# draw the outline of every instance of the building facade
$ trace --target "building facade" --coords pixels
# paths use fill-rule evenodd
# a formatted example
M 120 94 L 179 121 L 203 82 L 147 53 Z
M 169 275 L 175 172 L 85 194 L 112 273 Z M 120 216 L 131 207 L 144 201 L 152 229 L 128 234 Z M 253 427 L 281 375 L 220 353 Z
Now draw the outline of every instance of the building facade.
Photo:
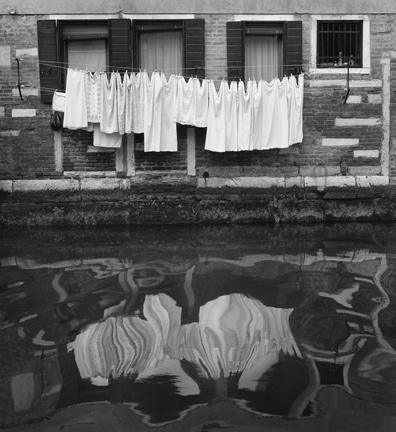
M 0 222 L 8 224 L 185 223 L 208 222 L 265 222 L 367 219 L 393 219 L 396 212 L 393 195 L 396 172 L 395 148 L 396 6 L 393 1 L 309 1 L 190 1 L 129 1 L 122 5 L 111 0 L 104 2 L 23 1 L 16 4 L 0 0 Z M 147 151 L 144 133 L 124 133 L 118 148 L 99 148 L 94 145 L 92 132 L 80 129 L 58 128 L 54 124 L 52 101 L 55 91 L 65 92 L 68 68 L 135 74 L 157 71 L 187 79 L 194 78 L 213 83 L 215 88 L 244 83 L 296 77 L 303 77 L 302 140 L 289 145 L 236 151 L 212 151 L 207 149 L 207 128 L 177 123 L 177 151 Z

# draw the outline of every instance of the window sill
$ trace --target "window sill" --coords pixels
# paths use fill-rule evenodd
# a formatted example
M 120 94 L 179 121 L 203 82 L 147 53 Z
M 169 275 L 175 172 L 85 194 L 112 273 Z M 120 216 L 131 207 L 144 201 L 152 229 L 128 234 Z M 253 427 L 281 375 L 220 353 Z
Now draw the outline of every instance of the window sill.
M 309 71 L 311 75 L 343 75 L 347 74 L 347 68 L 345 67 L 339 67 L 335 68 L 311 68 Z M 350 75 L 367 75 L 371 73 L 371 69 L 366 67 L 362 68 L 350 68 L 349 71 Z

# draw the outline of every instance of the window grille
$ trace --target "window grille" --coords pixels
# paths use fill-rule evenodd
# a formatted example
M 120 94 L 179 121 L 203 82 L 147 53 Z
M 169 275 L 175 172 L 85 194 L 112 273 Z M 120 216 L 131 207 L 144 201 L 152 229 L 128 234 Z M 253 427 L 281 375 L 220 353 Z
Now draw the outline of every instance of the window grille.
M 324 68 L 342 66 L 348 63 L 350 67 L 362 67 L 362 21 L 318 21 L 317 48 L 317 67 Z

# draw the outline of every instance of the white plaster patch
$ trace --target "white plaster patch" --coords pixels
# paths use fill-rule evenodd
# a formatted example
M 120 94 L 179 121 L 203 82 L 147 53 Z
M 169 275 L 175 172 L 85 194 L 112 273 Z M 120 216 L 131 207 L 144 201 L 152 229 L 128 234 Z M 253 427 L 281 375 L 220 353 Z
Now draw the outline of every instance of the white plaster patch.
M 235 177 L 233 180 L 238 187 L 248 188 L 252 187 L 255 188 L 269 188 L 274 186 L 277 187 L 285 187 L 285 179 L 282 177 Z
M 26 191 L 40 191 L 69 190 L 73 190 L 71 191 L 79 190 L 79 180 L 63 179 L 54 179 L 52 180 L 14 180 L 14 192 L 17 191 L 25 192 Z
M 198 178 L 198 187 L 221 188 L 227 187 L 234 188 L 269 188 L 274 186 L 279 187 L 285 187 L 285 178 L 281 177 L 246 177 L 224 178 L 213 177 L 208 179 Z
M 9 46 L 0 46 L 0 66 L 11 66 L 11 47 Z
M 100 189 L 105 190 L 109 190 L 120 189 L 120 179 L 111 178 L 103 179 L 97 179 L 83 178 L 85 179 L 81 179 L 81 190 L 98 190 Z
M 379 150 L 355 150 L 353 156 L 356 158 L 378 158 L 379 156 Z
M 329 187 L 345 187 L 356 186 L 356 180 L 354 176 L 330 176 L 332 177 L 327 177 L 326 182 L 326 186 Z
M 64 171 L 63 174 L 66 177 L 75 177 L 84 178 L 88 177 L 91 178 L 95 177 L 100 178 L 107 177 L 115 177 L 116 175 L 115 171 Z
M 364 126 L 376 126 L 381 124 L 381 119 L 379 118 L 336 118 L 335 122 L 335 126 L 340 127 L 345 127 Z
M 0 136 L 5 137 L 15 137 L 20 135 L 20 130 L 7 130 L 5 131 L 0 131 Z
M 346 87 L 346 79 L 341 79 L 337 80 L 311 80 L 309 83 L 310 87 Z M 355 81 L 350 81 L 349 86 L 351 88 L 371 88 L 382 87 L 382 80 L 357 80 Z
M 346 103 L 349 104 L 360 104 L 362 101 L 362 96 L 360 95 L 349 95 Z
M 322 146 L 355 146 L 359 145 L 359 139 L 357 138 L 323 138 L 322 141 Z
M 330 176 L 326 177 L 304 177 L 305 187 L 316 187 L 320 190 L 324 190 L 327 187 L 340 187 L 355 186 L 356 184 L 355 177 L 351 176 Z
M 368 102 L 374 104 L 381 104 L 382 102 L 382 96 L 379 94 L 369 94 L 368 97 Z
M 327 184 L 326 183 L 326 178 L 324 177 L 304 177 L 304 186 L 307 187 L 316 187 L 320 190 L 324 190 Z
M 8 192 L 11 193 L 12 191 L 13 185 L 13 181 L 11 180 L 0 180 L 0 191 Z
M 12 117 L 35 117 L 36 115 L 36 109 L 13 109 L 12 112 Z
M 300 176 L 301 177 L 286 177 L 285 180 L 285 187 L 288 188 L 296 186 L 299 187 L 303 187 L 304 185 L 304 178 Z
M 389 177 L 387 176 L 356 176 L 357 186 L 360 187 L 381 186 L 385 186 L 389 184 Z
M 16 57 L 18 58 L 24 56 L 32 56 L 37 57 L 38 55 L 38 49 L 36 48 L 28 48 L 24 49 L 16 49 Z
M 22 96 L 38 96 L 39 94 L 39 90 L 34 88 L 23 88 L 23 87 L 21 88 Z M 19 91 L 19 89 L 15 88 L 17 89 L 12 89 L 12 94 L 14 97 L 18 97 L 20 96 Z

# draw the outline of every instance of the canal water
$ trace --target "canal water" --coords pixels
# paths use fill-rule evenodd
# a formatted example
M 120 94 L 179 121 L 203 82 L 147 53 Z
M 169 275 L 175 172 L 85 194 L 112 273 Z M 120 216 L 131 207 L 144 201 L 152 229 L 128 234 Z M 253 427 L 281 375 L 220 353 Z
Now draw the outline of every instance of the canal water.
M 313 226 L 256 226 L 126 227 L 1 229 L 0 238 L 0 427 L 18 431 L 147 431 L 152 430 L 190 432 L 226 430 L 235 431 L 363 431 L 388 432 L 396 429 L 396 224 L 342 224 Z

